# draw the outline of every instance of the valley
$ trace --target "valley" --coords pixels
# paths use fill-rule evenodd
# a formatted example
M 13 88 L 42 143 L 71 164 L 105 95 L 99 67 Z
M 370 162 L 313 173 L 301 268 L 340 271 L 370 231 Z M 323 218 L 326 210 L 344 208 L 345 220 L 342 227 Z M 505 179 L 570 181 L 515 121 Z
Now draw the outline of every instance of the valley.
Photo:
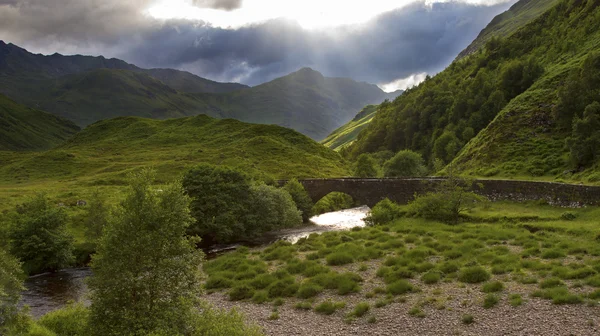
M 600 334 L 600 4 L 594 0 L 507 0 L 498 5 L 456 2 L 410 3 L 364 22 L 329 28 L 307 28 L 286 19 L 222 27 L 210 21 L 152 17 L 152 7 L 134 20 L 149 20 L 134 36 L 137 44 L 127 49 L 108 38 L 94 44 L 91 33 L 73 45 L 63 32 L 45 36 L 60 50 L 90 45 L 122 58 L 34 53 L 10 41 L 0 41 L 0 334 L 10 336 L 111 336 L 418 335 L 592 335 Z M 454 45 L 447 64 L 424 65 L 433 55 L 409 56 L 412 44 L 436 40 L 436 52 L 446 53 L 456 21 L 468 26 L 471 7 L 508 10 L 496 16 L 467 47 Z M 389 50 L 369 51 L 378 41 L 370 41 L 363 30 L 395 15 L 422 10 L 438 14 L 446 31 L 424 30 L 439 23 L 414 23 L 405 16 L 406 31 L 389 32 L 382 26 L 379 38 L 389 40 Z M 373 74 L 366 76 L 346 54 L 327 64 L 331 50 L 353 50 L 344 38 L 353 34 L 365 52 L 358 57 Z M 192 3 L 188 15 L 213 11 L 233 16 L 256 4 L 248 1 L 232 7 Z M 139 53 L 145 40 L 156 42 L 163 33 L 171 47 L 146 56 Z M 375 67 L 401 56 L 408 70 L 391 78 L 391 70 Z M 24 15 L 27 3 L 0 4 L 0 18 L 6 9 Z M 323 53 L 310 56 L 292 47 L 306 42 Z M 260 51 L 250 49 L 255 33 L 261 36 Z M 378 85 L 337 75 L 341 73 L 374 80 Z M 280 36 L 294 37 L 279 46 Z M 27 46 L 44 46 L 34 39 Z M 243 36 L 237 43 L 230 34 Z

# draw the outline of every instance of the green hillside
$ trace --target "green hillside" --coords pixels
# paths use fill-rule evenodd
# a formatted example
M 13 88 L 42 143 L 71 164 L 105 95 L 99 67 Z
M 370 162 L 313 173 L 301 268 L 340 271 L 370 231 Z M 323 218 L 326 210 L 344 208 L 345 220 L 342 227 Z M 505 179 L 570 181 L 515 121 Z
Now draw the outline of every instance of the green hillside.
M 121 116 L 135 116 L 160 119 L 181 117 L 202 114 L 222 118 L 232 118 L 248 122 L 278 125 L 294 129 L 315 139 L 322 139 L 334 130 L 350 120 L 358 110 L 369 104 L 377 104 L 387 99 L 396 97 L 397 93 L 387 94 L 374 85 L 341 78 L 327 78 L 314 70 L 306 69 L 252 88 L 236 83 L 220 83 L 207 80 L 186 72 L 170 69 L 142 69 L 117 59 L 106 59 L 102 57 L 52 55 L 48 56 L 30 54 L 24 49 L 0 41 L 0 92 L 23 104 L 44 110 L 73 121 L 80 126 L 86 126 L 96 121 Z
M 157 170 L 159 182 L 173 180 L 198 163 L 210 163 L 238 167 L 253 175 L 278 179 L 294 177 L 327 177 L 348 175 L 344 161 L 337 153 L 292 130 L 272 125 L 249 124 L 230 119 L 215 119 L 202 115 L 192 117 L 164 120 L 157 120 L 132 117 L 123 117 L 98 122 L 86 128 L 60 147 L 42 153 L 28 153 L 0 152 L 0 198 L 7 197 L 21 198 L 25 193 L 42 190 L 50 190 L 54 193 L 76 194 L 82 190 L 88 191 L 96 187 L 110 187 L 123 185 L 128 172 L 145 167 L 152 167 Z M 14 203 L 5 199 L 0 202 Z
M 364 108 L 348 123 L 337 129 L 321 142 L 324 145 L 336 151 L 341 149 L 349 145 L 354 142 L 358 135 L 371 121 L 375 116 L 378 106 L 374 105 L 369 105 Z
M 506 39 L 492 39 L 487 43 L 484 51 L 453 63 L 444 71 L 407 92 L 388 106 L 381 108 L 369 126 L 349 149 L 350 156 L 387 149 L 392 150 L 411 149 L 422 153 L 432 168 L 434 160 L 444 163 L 454 162 L 453 167 L 473 175 L 550 179 L 559 177 L 570 180 L 594 181 L 600 156 L 594 138 L 600 128 L 595 123 L 591 103 L 600 100 L 600 56 L 596 53 L 600 48 L 600 10 L 598 1 L 564 0 Z M 585 150 L 588 159 L 584 164 L 572 155 Z M 572 133 L 573 125 L 578 125 L 579 134 Z M 583 113 L 588 105 L 590 112 Z
M 79 127 L 69 121 L 50 114 L 21 105 L 0 94 L 0 150 L 8 151 L 42 150 L 52 148 L 62 143 L 78 131 Z
M 494 37 L 507 37 L 525 25 L 538 17 L 553 6 L 557 4 L 560 0 L 521 0 L 513 5 L 509 10 L 495 17 L 470 45 L 458 55 L 458 59 L 465 57 L 477 51 L 484 46 L 487 41 Z

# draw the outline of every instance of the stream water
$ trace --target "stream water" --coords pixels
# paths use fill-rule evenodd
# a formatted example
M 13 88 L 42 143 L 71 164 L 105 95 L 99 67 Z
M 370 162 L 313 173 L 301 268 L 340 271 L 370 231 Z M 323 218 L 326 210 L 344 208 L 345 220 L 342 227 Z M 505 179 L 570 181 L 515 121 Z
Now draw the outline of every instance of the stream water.
M 25 282 L 26 289 L 22 294 L 21 304 L 30 306 L 32 316 L 39 317 L 48 312 L 61 308 L 70 302 L 85 301 L 87 290 L 85 279 L 93 274 L 89 267 L 68 269 L 53 273 L 47 273 L 29 277 Z M 312 225 L 298 228 L 279 231 L 266 235 L 261 244 L 268 244 L 278 240 L 285 240 L 295 243 L 300 239 L 314 233 L 320 233 L 330 231 L 348 230 L 352 228 L 365 226 L 364 219 L 370 210 L 366 205 L 362 207 L 328 213 L 311 218 Z M 216 247 L 206 251 L 207 259 L 234 249 L 234 245 Z

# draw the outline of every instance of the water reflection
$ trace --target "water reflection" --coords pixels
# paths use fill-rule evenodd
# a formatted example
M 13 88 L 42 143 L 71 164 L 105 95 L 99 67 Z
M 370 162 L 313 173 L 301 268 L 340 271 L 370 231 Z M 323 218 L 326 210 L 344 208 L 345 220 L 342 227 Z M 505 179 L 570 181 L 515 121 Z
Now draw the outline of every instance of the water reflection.
M 87 290 L 85 279 L 91 275 L 91 270 L 88 268 L 78 268 L 76 269 L 67 269 L 54 273 L 48 273 L 42 274 L 28 278 L 25 282 L 26 289 L 22 294 L 21 304 L 29 305 L 31 309 L 31 314 L 35 317 L 41 316 L 48 312 L 62 307 L 71 301 L 77 301 L 83 298 Z

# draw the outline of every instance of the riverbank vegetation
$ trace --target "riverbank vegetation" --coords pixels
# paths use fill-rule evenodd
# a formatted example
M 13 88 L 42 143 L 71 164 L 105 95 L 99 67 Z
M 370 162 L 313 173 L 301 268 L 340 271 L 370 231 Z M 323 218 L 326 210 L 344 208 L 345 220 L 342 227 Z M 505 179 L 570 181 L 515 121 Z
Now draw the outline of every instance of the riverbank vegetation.
M 295 244 L 280 242 L 262 249 L 241 249 L 205 263 L 204 270 L 208 277 L 203 285 L 211 295 L 224 295 L 231 301 L 248 301 L 260 305 L 283 303 L 299 310 L 313 310 L 317 314 L 332 314 L 348 322 L 364 319 L 375 323 L 382 307 L 413 302 L 404 312 L 409 316 L 420 318 L 458 305 L 463 315 L 470 315 L 469 321 L 477 320 L 477 307 L 492 309 L 533 304 L 538 300 L 546 300 L 554 304 L 595 304 L 600 294 L 600 246 L 596 243 L 600 230 L 595 220 L 600 213 L 596 207 L 568 210 L 541 203 L 481 202 L 462 210 L 460 222 L 433 219 L 410 211 L 416 205 L 397 205 L 385 199 L 372 210 L 379 218 L 371 226 L 344 232 L 329 232 L 311 235 Z

